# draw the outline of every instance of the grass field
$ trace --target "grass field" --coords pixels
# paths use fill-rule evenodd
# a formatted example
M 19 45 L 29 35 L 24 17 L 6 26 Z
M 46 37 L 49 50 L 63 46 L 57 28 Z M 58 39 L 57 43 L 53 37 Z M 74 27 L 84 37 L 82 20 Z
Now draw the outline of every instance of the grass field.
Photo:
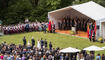
M 53 45 L 54 48 L 59 47 L 61 48 L 72 47 L 80 49 L 82 49 L 89 46 L 94 45 L 101 47 L 105 46 L 105 44 L 100 43 L 98 42 L 94 42 L 94 43 L 89 41 L 88 39 L 82 38 L 77 37 L 68 35 L 60 34 L 55 33 L 57 34 L 53 34 L 49 33 L 45 34 L 42 32 L 31 32 L 27 33 L 17 34 L 9 35 L 5 35 L 0 37 L 0 43 L 3 43 L 1 42 L 6 41 L 8 44 L 13 43 L 17 44 L 21 44 L 24 42 L 22 40 L 25 35 L 28 42 L 28 39 L 31 43 L 31 40 L 32 36 L 33 36 L 37 44 L 37 40 L 41 38 L 46 39 L 47 39 L 48 42 L 51 41 Z M 100 54 L 105 53 L 105 49 L 104 51 L 95 52 L 98 53 L 102 53 Z

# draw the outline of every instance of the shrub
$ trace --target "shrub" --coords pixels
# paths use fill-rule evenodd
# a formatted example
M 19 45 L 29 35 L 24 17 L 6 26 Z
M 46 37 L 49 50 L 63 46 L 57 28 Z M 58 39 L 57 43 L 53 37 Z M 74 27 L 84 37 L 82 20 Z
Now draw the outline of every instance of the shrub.
M 104 38 L 100 37 L 98 39 L 99 42 L 103 43 L 103 39 Z
M 70 30 L 70 34 L 73 35 L 75 35 L 75 32 Z

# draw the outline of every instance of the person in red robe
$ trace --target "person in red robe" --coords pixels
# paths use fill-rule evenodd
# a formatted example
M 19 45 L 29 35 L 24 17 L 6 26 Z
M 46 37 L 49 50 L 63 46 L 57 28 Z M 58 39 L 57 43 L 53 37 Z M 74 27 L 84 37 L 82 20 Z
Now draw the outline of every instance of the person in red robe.
M 51 21 L 49 19 L 48 28 L 49 32 L 51 32 Z

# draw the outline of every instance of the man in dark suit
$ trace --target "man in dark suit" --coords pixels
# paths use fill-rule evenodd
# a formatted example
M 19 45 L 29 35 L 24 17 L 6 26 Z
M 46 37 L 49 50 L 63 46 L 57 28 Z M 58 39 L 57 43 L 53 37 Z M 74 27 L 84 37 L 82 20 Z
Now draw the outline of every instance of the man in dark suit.
M 41 48 L 43 48 L 44 42 L 42 38 L 41 37 L 40 43 L 41 41 Z
M 29 24 L 26 24 L 25 29 L 26 32 L 29 32 L 30 26 L 29 28 Z
M 52 24 L 52 33 L 55 33 L 55 24 Z
M 24 35 L 23 42 L 24 46 L 26 46 L 26 42 L 27 44 L 26 39 Z
M 45 44 L 45 48 L 47 48 L 47 43 L 46 38 L 44 42 Z
M 61 30 L 61 26 L 59 21 L 58 24 L 58 29 Z
M 52 50 L 52 43 L 50 41 L 49 46 L 50 50 Z
M 31 42 L 32 40 L 32 48 L 35 44 L 35 41 L 33 37 L 32 36 Z
M 45 23 L 43 26 L 44 33 L 46 33 L 46 29 L 47 27 Z

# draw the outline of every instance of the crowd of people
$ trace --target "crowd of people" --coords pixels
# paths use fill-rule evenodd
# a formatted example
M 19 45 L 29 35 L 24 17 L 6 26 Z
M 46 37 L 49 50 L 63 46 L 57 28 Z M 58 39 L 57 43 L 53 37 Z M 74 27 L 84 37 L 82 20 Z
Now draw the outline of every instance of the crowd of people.
M 63 17 L 61 22 L 58 22 L 58 26 L 60 30 L 69 30 L 73 28 L 71 27 L 76 27 L 76 30 L 85 31 L 86 33 L 87 29 L 87 24 L 89 21 L 89 19 L 85 19 L 77 17 L 76 18 L 72 18 L 69 16 L 65 16 L 64 19 Z
M 16 25 L 3 26 L 3 28 L 4 34 L 8 34 L 21 33 L 25 32 L 38 31 L 45 31 L 45 33 L 48 26 L 48 23 L 46 22 L 41 22 L 43 23 L 39 22 L 33 22 L 31 23 L 20 23 Z
M 20 45 L 16 45 L 12 43 L 10 45 L 5 42 L 1 44 L 0 45 L 0 60 L 93 60 L 95 59 L 94 54 L 94 52 L 92 52 L 89 54 L 86 53 L 86 51 L 83 51 L 75 53 L 62 53 L 58 52 L 61 50 L 58 46 L 57 48 L 53 48 L 53 44 L 51 42 L 47 43 L 49 42 L 45 39 L 41 38 L 41 39 L 37 41 L 37 44 L 35 44 L 36 41 L 32 36 L 31 43 L 28 41 L 27 43 L 27 40 L 24 36 L 23 41 L 23 45 L 19 44 Z M 96 57 L 96 60 L 105 60 L 105 56 L 104 53 L 101 57 L 99 53 Z
M 51 27 L 49 31 L 48 27 L 49 26 L 48 22 L 28 22 L 26 23 L 20 23 L 16 25 L 13 25 L 3 26 L 2 31 L 3 29 L 4 34 L 9 34 L 22 33 L 27 32 L 38 31 L 42 32 L 40 31 L 44 31 L 45 34 L 47 32 L 48 31 L 52 33 L 55 33 L 55 24 L 51 24 Z M 47 30 L 47 29 L 48 29 L 48 30 Z

